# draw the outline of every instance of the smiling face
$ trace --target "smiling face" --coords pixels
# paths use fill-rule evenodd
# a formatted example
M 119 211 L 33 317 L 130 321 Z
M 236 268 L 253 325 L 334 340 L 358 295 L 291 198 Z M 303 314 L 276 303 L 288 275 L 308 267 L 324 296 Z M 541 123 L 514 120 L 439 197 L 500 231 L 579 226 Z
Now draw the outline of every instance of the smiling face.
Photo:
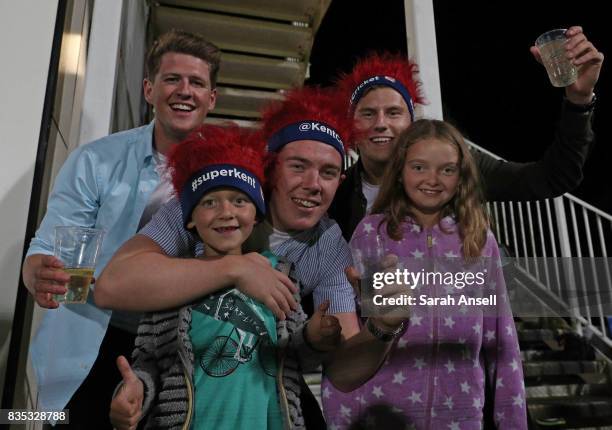
M 269 210 L 272 222 L 275 228 L 284 231 L 301 231 L 314 227 L 326 212 L 330 205 L 340 182 L 342 159 L 339 153 L 330 145 L 311 140 L 303 140 L 289 143 L 282 148 L 278 155 L 273 175 L 273 188 L 271 193 Z
M 195 228 L 205 245 L 205 256 L 216 256 L 230 254 L 237 255 L 241 254 L 241 247 L 243 243 L 250 235 L 256 222 L 256 210 L 255 206 L 246 194 L 233 188 L 218 188 L 205 194 L 193 210 L 191 220 L 187 225 L 187 229 Z
M 354 115 L 354 126 L 358 136 L 357 145 L 360 156 L 366 168 L 371 164 L 385 165 L 389 160 L 399 134 L 411 125 L 410 113 L 406 103 L 400 93 L 389 87 L 379 87 L 373 89 L 360 99 L 355 108 Z
M 209 110 L 213 109 L 216 101 L 216 91 L 211 85 L 209 64 L 202 59 L 187 54 L 168 52 L 162 56 L 159 69 L 152 81 L 148 79 L 144 80 L 144 92 L 145 98 L 155 109 L 155 141 L 157 150 L 164 154 L 172 144 L 182 141 L 193 129 L 202 124 Z
M 410 206 L 418 221 L 425 226 L 433 226 L 439 221 L 441 212 L 445 205 L 451 201 L 455 194 L 459 183 L 460 163 L 458 150 L 453 144 L 441 139 L 428 138 L 420 140 L 408 147 L 404 166 L 402 172 L 402 181 L 404 190 L 410 202 Z

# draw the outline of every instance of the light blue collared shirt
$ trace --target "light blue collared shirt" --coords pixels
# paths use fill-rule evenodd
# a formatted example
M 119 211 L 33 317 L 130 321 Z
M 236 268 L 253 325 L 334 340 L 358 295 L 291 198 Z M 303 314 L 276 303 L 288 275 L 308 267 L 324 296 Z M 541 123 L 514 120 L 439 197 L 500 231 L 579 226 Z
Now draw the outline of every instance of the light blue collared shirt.
M 60 225 L 74 225 L 104 229 L 105 233 L 95 275 L 99 274 L 119 247 L 136 233 L 143 212 L 151 194 L 159 182 L 152 142 L 154 124 L 114 134 L 78 148 L 72 152 L 60 170 L 48 202 L 47 212 L 26 254 L 53 254 L 54 240 L 54 227 Z M 40 410 L 62 410 L 87 376 L 96 358 L 110 319 L 111 312 L 96 307 L 91 292 L 86 304 L 62 305 L 57 309 L 46 311 L 40 326 L 31 344 L 31 360 L 37 377 L 39 406 Z

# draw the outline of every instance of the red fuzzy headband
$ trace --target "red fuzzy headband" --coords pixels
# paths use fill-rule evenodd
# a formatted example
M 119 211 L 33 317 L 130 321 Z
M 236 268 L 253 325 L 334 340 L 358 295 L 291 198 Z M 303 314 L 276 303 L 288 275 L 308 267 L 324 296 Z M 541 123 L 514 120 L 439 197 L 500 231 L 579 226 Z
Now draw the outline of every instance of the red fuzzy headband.
M 262 134 L 267 143 L 270 152 L 278 152 L 284 145 L 293 141 L 304 140 L 316 140 L 333 146 L 341 155 L 345 153 L 351 140 L 351 122 L 347 117 L 335 94 L 328 90 L 316 87 L 304 87 L 287 92 L 285 99 L 281 102 L 272 103 L 266 107 L 262 113 Z
M 262 187 L 264 183 L 264 161 L 266 145 L 260 134 L 241 129 L 236 126 L 221 127 L 208 125 L 198 127 L 182 142 L 174 147 L 170 153 L 168 163 L 174 189 L 180 200 L 185 223 L 187 222 L 194 207 L 205 193 L 218 186 L 230 186 L 245 192 L 257 207 L 261 215 L 265 214 L 265 205 L 263 201 Z
M 424 98 L 420 91 L 421 82 L 417 79 L 418 71 L 418 66 L 399 54 L 392 54 L 388 52 L 374 52 L 357 62 L 350 73 L 341 74 L 336 81 L 336 87 L 340 98 L 352 110 L 369 87 L 381 85 L 392 87 L 402 95 L 412 113 L 412 105 L 423 104 Z

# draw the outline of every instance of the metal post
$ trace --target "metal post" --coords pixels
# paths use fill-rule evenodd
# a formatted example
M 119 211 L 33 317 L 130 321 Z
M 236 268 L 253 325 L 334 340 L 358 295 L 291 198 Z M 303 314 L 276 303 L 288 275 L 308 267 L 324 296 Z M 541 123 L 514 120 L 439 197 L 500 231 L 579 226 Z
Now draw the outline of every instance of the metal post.
M 429 103 L 423 106 L 417 106 L 417 113 L 419 117 L 438 119 L 443 119 L 437 50 L 435 28 L 433 0 L 404 0 L 407 38 L 407 48 L 409 57 L 418 64 L 423 85 L 423 92 Z
M 563 202 L 563 196 L 553 199 L 553 205 L 557 227 L 557 233 L 559 241 L 563 269 L 565 280 L 565 284 L 568 289 L 569 303 L 571 310 L 571 314 L 575 317 L 573 321 L 574 329 L 579 335 L 582 335 L 582 327 L 576 318 L 580 316 L 579 302 L 578 301 L 575 276 L 571 258 L 572 253 L 571 251 L 570 240 L 565 209 Z

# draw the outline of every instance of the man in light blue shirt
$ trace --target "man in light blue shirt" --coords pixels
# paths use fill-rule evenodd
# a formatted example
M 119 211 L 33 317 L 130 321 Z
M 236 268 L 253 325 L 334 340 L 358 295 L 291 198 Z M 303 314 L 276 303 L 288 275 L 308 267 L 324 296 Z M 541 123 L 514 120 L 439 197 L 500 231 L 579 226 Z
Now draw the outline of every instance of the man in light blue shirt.
M 146 126 L 111 135 L 81 147 L 71 153 L 58 175 L 41 225 L 30 245 L 23 268 L 24 283 L 41 308 L 55 309 L 47 311 L 32 344 L 31 357 L 38 383 L 39 409 L 52 410 L 70 409 L 70 428 L 111 428 L 108 414 L 112 391 L 121 378 L 115 366 L 116 356 L 123 354 L 130 357 L 138 314 L 109 312 L 96 307 L 91 294 L 86 304 L 62 305 L 53 300 L 53 294 L 63 294 L 69 277 L 62 269 L 62 263 L 53 256 L 54 226 L 69 225 L 100 228 L 106 231 L 95 275 L 103 269 L 115 251 L 145 223 L 161 204 L 169 199 L 171 186 L 164 178 L 165 154 L 203 121 L 216 102 L 215 85 L 220 55 L 218 48 L 197 35 L 181 31 L 172 31 L 161 36 L 154 44 L 148 54 L 146 66 L 147 76 L 143 82 L 145 100 L 155 108 L 155 120 Z

